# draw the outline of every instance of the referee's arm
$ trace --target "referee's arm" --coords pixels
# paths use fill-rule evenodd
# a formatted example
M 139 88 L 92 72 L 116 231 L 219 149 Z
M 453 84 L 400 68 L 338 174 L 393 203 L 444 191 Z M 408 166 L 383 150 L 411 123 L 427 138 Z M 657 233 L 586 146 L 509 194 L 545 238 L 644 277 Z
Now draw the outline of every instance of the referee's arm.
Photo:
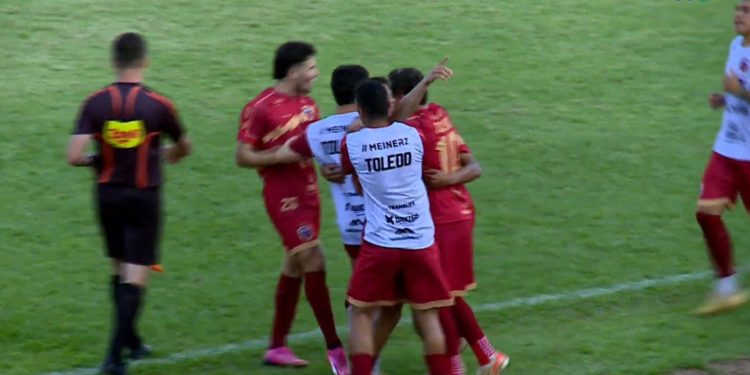
M 72 135 L 69 142 L 67 152 L 67 161 L 69 165 L 77 167 L 88 166 L 93 166 L 94 157 L 85 153 L 93 133 L 95 133 L 92 117 L 92 107 L 91 100 L 87 100 L 83 105 L 80 112 Z
M 93 156 L 85 153 L 91 138 L 91 134 L 72 134 L 68 147 L 67 154 L 67 160 L 69 165 L 77 167 L 85 167 L 93 165 Z

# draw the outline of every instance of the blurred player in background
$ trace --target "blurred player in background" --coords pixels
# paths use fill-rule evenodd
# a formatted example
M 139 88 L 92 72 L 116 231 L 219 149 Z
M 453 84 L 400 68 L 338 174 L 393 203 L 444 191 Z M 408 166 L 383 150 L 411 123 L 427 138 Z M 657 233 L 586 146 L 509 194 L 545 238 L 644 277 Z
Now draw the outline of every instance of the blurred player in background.
M 475 223 L 474 203 L 465 185 L 481 176 L 481 170 L 479 164 L 454 126 L 447 111 L 436 103 L 427 103 L 427 92 L 420 101 L 421 109 L 404 122 L 418 129 L 425 139 L 425 180 L 428 190 L 431 214 L 436 226 L 436 241 L 444 271 L 452 294 L 455 298 L 455 306 L 441 310 L 441 318 L 445 325 L 457 324 L 459 333 L 472 348 L 480 366 L 478 374 L 498 374 L 509 364 L 509 358 L 493 348 L 480 327 L 470 307 L 463 298 L 468 291 L 476 287 L 473 263 L 473 231 Z M 388 73 L 394 97 L 399 98 L 414 88 L 423 78 L 422 72 L 414 68 L 401 68 Z M 457 372 L 462 367 L 459 354 L 459 341 L 447 335 L 448 354 L 452 356 L 452 365 Z
M 717 280 L 712 294 L 695 312 L 701 315 L 714 314 L 737 307 L 747 302 L 748 294 L 739 286 L 732 258 L 733 254 L 730 236 L 721 217 L 727 208 L 733 208 L 739 193 L 747 209 L 750 209 L 750 103 L 750 94 L 747 89 L 750 81 L 750 1 L 745 0 L 737 4 L 734 20 L 735 29 L 738 35 L 730 44 L 723 83 L 725 94 L 714 93 L 709 96 L 709 105 L 715 109 L 724 107 L 722 126 L 716 138 L 712 154 L 706 167 L 702 181 L 696 216 L 703 233 L 710 257 L 715 267 Z
M 450 374 L 450 360 L 445 353 L 445 339 L 436 308 L 453 304 L 442 272 L 434 240 L 434 228 L 429 211 L 429 204 L 422 177 L 423 145 L 418 131 L 403 124 L 390 122 L 389 116 L 394 108 L 394 102 L 387 87 L 380 82 L 371 80 L 360 84 L 357 89 L 356 100 L 364 128 L 345 137 L 341 148 L 342 170 L 346 173 L 353 173 L 359 181 L 364 192 L 366 221 L 363 243 L 349 286 L 348 300 L 353 306 L 350 345 L 353 375 L 371 375 L 376 355 L 375 333 L 373 327 L 374 313 L 382 307 L 382 314 L 399 314 L 402 301 L 410 303 L 414 311 L 414 318 L 425 342 L 425 358 L 431 374 Z
M 275 311 L 270 346 L 265 354 L 264 363 L 273 366 L 305 367 L 309 363 L 297 357 L 287 345 L 286 340 L 291 328 L 303 280 L 306 295 L 325 339 L 328 351 L 328 359 L 335 374 L 344 375 L 348 373 L 345 353 L 337 333 L 327 285 L 324 260 L 318 237 L 320 225 L 320 200 L 315 170 L 310 159 L 292 163 L 278 163 L 265 157 L 271 149 L 278 147 L 294 137 L 303 134 L 309 124 L 319 119 L 319 110 L 313 99 L 309 97 L 313 82 L 318 76 L 314 46 L 303 42 L 287 42 L 277 49 L 274 64 L 274 77 L 277 81 L 274 87 L 267 88 L 245 106 L 241 114 L 236 157 L 236 162 L 240 167 L 257 168 L 264 182 L 264 202 L 269 216 L 280 236 L 286 249 L 282 271 L 275 294 Z
M 105 238 L 108 257 L 112 259 L 113 273 L 111 280 L 113 304 L 115 308 L 115 324 L 108 354 L 102 369 L 105 374 L 119 375 L 127 373 L 122 356 L 122 349 L 129 349 L 131 360 L 150 355 L 150 350 L 137 333 L 136 324 L 151 267 L 158 263 L 158 245 L 161 228 L 161 186 L 163 182 L 160 159 L 164 150 L 169 163 L 176 163 L 191 152 L 191 144 L 179 120 L 173 104 L 142 84 L 145 69 L 148 65 L 145 40 L 137 33 L 125 33 L 117 37 L 113 43 L 112 58 L 117 74 L 116 82 L 90 95 L 83 105 L 68 147 L 68 163 L 74 166 L 92 166 L 96 169 L 98 218 Z M 86 156 L 86 149 L 92 137 L 96 142 L 98 152 L 97 156 Z M 161 149 L 160 134 L 165 134 L 175 142 L 174 146 Z

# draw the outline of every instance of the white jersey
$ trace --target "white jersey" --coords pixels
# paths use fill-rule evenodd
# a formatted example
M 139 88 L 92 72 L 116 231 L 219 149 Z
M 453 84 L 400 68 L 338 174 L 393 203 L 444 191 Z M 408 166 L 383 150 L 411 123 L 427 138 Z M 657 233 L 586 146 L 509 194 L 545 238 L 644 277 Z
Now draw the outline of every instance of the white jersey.
M 347 155 L 358 177 L 364 191 L 366 220 L 364 240 L 380 247 L 415 250 L 428 248 L 434 244 L 434 225 L 431 217 L 428 196 L 422 177 L 422 165 L 424 152 L 422 139 L 415 128 L 397 122 L 385 128 L 365 128 L 357 132 L 348 134 L 346 138 L 346 147 Z
M 340 166 L 341 150 L 341 142 L 346 133 L 347 128 L 358 116 L 357 111 L 343 114 L 332 115 L 309 125 L 306 131 L 306 138 L 316 162 L 320 165 L 335 164 Z M 337 224 L 339 228 L 343 243 L 347 245 L 361 245 L 362 236 L 365 222 L 364 198 L 358 194 L 354 185 L 352 176 L 348 176 L 343 184 L 329 183 L 336 212 Z
M 714 146 L 714 151 L 726 157 L 738 160 L 750 161 L 750 103 L 730 94 L 725 94 L 726 105 L 723 113 L 722 126 L 716 138 Z M 746 90 L 750 90 L 750 47 L 743 47 L 743 37 L 739 36 L 732 41 L 725 70 L 725 74 L 731 73 L 740 79 L 741 83 Z

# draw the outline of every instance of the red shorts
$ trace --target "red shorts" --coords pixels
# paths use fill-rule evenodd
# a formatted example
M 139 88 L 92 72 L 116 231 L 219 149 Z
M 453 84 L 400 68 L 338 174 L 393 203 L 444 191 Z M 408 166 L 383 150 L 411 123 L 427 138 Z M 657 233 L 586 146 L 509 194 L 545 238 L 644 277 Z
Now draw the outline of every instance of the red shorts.
M 311 199 L 306 202 L 302 202 L 296 197 L 286 197 L 279 199 L 274 199 L 266 197 L 265 204 L 269 216 L 272 222 L 280 236 L 287 252 L 293 254 L 319 245 L 320 217 L 320 204 Z
M 736 202 L 738 194 L 741 196 L 746 208 L 750 210 L 750 161 L 745 161 L 728 158 L 719 154 L 714 152 L 711 157 L 705 170 L 702 182 L 700 196 L 701 200 L 729 199 L 733 205 Z
M 436 224 L 435 237 L 439 251 L 441 263 L 451 294 L 455 296 L 463 296 L 470 290 L 476 288 L 476 284 L 474 276 L 473 255 L 473 232 L 475 220 L 473 219 L 440 224 Z
M 453 300 L 448 290 L 448 286 L 441 269 L 437 246 L 433 246 L 420 250 L 412 250 L 384 248 L 363 241 L 359 256 L 355 264 L 348 291 L 348 302 L 357 307 L 382 306 L 391 306 L 406 302 L 411 304 L 413 308 L 421 310 L 453 305 Z

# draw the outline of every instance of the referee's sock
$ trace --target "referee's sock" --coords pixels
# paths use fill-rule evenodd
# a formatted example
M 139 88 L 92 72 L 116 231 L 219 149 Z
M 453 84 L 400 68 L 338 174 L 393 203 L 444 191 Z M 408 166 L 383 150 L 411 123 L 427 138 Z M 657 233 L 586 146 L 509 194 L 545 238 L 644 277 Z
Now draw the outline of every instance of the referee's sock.
M 139 286 L 128 283 L 122 283 L 117 286 L 118 295 L 117 318 L 117 328 L 110 347 L 110 354 L 109 361 L 115 363 L 122 363 L 122 348 L 127 345 L 134 332 L 134 322 L 140 305 L 142 290 Z

